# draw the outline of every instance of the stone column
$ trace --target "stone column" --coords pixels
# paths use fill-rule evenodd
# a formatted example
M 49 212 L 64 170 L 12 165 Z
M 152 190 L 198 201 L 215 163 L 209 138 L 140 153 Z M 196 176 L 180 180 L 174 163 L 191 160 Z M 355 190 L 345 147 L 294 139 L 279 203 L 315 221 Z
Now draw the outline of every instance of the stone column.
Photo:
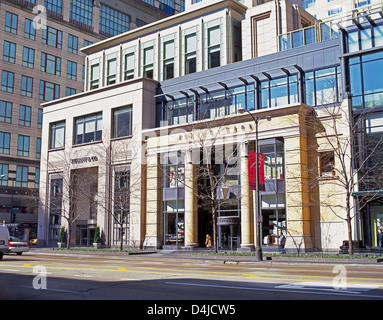
M 146 205 L 146 232 L 143 247 L 148 248 L 159 249 L 162 245 L 162 234 L 161 230 L 162 222 L 162 178 L 159 157 L 159 155 L 155 154 L 153 155 L 148 155 L 147 160 L 147 187 L 146 194 L 147 198 Z
M 185 198 L 184 202 L 185 206 L 185 247 L 193 248 L 199 246 L 198 239 L 198 221 L 197 198 L 197 167 L 192 161 L 192 150 L 187 150 L 185 157 Z
M 251 206 L 251 194 L 249 185 L 248 164 L 248 148 L 247 143 L 243 143 L 240 147 L 241 171 L 241 175 L 240 179 L 241 183 L 241 250 L 254 250 L 253 224 L 253 220 Z

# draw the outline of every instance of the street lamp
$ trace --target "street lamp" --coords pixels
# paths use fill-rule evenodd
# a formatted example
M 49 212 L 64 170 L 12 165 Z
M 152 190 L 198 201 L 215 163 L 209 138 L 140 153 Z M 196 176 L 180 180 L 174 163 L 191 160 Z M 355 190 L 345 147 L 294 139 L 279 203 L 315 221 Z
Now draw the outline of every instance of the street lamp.
M 262 119 L 266 119 L 270 120 L 272 116 L 266 116 L 256 117 L 246 109 L 241 106 L 238 110 L 239 114 L 249 113 L 252 118 L 255 124 L 255 131 L 256 135 L 255 144 L 255 150 L 256 156 L 255 154 L 256 164 L 256 179 L 255 202 L 254 206 L 255 210 L 255 214 L 254 212 L 255 218 L 256 230 L 257 234 L 256 236 L 255 251 L 256 261 L 262 261 L 263 257 L 262 257 L 261 234 L 260 216 L 259 189 L 259 175 L 258 152 L 258 122 Z

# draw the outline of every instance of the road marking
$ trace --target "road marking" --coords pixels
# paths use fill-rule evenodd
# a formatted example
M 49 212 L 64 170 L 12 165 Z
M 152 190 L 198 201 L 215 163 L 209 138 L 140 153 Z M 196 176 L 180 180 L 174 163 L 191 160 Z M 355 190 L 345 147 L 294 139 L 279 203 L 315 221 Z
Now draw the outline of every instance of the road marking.
M 19 272 L 19 270 L 13 269 L 1 269 L 4 271 L 17 272 Z
M 277 286 L 273 288 L 262 288 L 250 287 L 230 286 L 216 285 L 196 283 L 172 282 L 165 282 L 166 284 L 177 285 L 191 286 L 204 287 L 218 288 L 227 289 L 246 290 L 255 291 L 278 292 L 293 293 L 295 294 L 300 293 L 318 295 L 324 295 L 347 296 L 353 296 L 358 297 L 374 298 L 383 299 L 383 296 L 369 295 L 358 294 L 351 294 L 345 291 L 344 292 L 340 291 L 334 292 L 329 291 L 325 292 L 321 291 L 315 291 L 315 289 L 307 288 L 309 290 L 314 290 L 312 291 L 300 291 L 301 288 L 296 287 L 296 288 L 290 290 L 288 289 L 280 288 Z

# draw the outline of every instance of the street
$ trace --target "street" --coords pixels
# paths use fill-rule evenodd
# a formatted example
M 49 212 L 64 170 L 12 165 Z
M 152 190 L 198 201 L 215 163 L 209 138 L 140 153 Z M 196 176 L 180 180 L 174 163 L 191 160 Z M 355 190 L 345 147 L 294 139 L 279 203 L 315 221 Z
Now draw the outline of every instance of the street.
M 298 263 L 286 263 L 269 261 L 242 263 L 223 263 L 212 260 L 185 259 L 177 256 L 171 258 L 161 255 L 117 256 L 72 254 L 68 255 L 48 255 L 28 252 L 21 256 L 6 255 L 0 263 L 0 299 L 26 300 L 153 300 L 210 301 L 222 301 L 257 300 L 290 300 L 379 299 L 383 299 L 383 281 L 382 277 L 383 265 L 378 263 L 365 265 L 349 264 L 345 265 Z M 202 312 L 214 313 L 218 310 L 206 308 Z M 193 310 L 187 310 L 196 313 L 201 311 L 195 305 Z M 152 312 L 163 312 L 159 309 L 154 309 L 154 302 Z

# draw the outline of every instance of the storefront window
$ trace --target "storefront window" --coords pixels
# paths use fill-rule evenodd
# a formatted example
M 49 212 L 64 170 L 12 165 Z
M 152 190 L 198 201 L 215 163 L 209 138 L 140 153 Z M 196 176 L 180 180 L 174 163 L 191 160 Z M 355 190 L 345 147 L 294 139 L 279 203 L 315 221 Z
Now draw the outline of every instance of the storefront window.
M 267 145 L 260 145 L 260 153 L 264 154 L 265 156 L 264 164 L 265 180 L 278 179 L 284 179 L 284 175 L 283 171 L 284 161 L 283 144 L 271 144 Z
M 184 222 L 184 200 L 171 200 L 169 201 L 164 201 L 164 246 L 184 246 L 184 231 L 185 227 Z

